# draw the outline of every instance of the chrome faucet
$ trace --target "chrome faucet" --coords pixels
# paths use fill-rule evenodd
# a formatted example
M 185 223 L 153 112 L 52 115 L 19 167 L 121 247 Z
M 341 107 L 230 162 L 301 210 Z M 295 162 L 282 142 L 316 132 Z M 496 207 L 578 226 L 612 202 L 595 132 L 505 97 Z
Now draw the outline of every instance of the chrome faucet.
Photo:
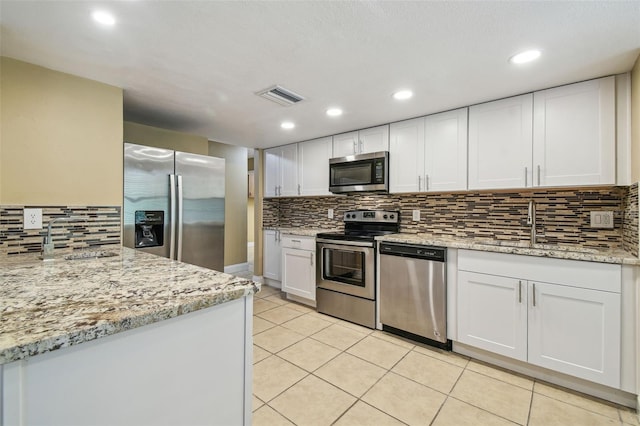
M 527 223 L 531 227 L 530 234 L 530 247 L 534 247 L 537 242 L 537 236 L 545 236 L 542 234 L 537 234 L 536 227 L 536 205 L 534 201 L 530 200 L 528 208 Z
M 61 217 L 50 220 L 47 229 L 47 235 L 43 238 L 42 249 L 42 260 L 51 260 L 55 257 L 53 256 L 55 247 L 52 238 L 52 225 L 57 222 L 62 221 L 74 221 L 78 218 L 68 217 Z

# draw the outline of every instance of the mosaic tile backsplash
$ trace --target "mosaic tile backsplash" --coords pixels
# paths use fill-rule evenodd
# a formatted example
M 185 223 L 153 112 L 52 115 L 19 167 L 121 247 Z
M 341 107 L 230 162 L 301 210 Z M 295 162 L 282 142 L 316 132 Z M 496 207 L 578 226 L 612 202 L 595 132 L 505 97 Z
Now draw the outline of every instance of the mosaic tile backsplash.
M 622 241 L 624 250 L 632 253 L 637 256 L 640 256 L 639 237 L 639 186 L 637 182 L 636 184 L 630 186 L 627 195 L 624 200 L 623 223 L 622 229 L 623 231 L 623 237 Z
M 304 227 L 341 229 L 343 216 L 346 211 L 357 209 L 378 209 L 399 210 L 401 219 L 400 230 L 406 233 L 429 233 L 435 235 L 469 238 L 489 238 L 514 241 L 530 240 L 530 226 L 526 224 L 529 201 L 536 202 L 538 242 L 550 244 L 573 244 L 597 248 L 625 248 L 636 255 L 638 251 L 638 184 L 631 187 L 616 187 L 549 190 L 532 190 L 489 192 L 393 194 L 363 193 L 344 196 L 273 198 L 264 200 L 263 227 Z M 614 212 L 614 229 L 590 228 L 590 211 L 610 210 Z M 420 209 L 421 222 L 411 221 L 413 209 Z M 327 219 L 328 208 L 334 208 L 334 219 Z
M 47 234 L 47 226 L 51 220 L 61 217 L 71 218 L 71 221 L 60 221 L 55 223 L 52 228 L 53 241 L 56 249 L 65 248 L 80 249 L 107 246 L 119 246 L 121 242 L 121 206 L 39 206 L 35 205 L 23 206 L 0 206 L 0 255 L 11 255 L 35 252 L 40 252 L 43 237 Z M 25 208 L 43 208 L 43 230 L 23 230 L 23 210 Z

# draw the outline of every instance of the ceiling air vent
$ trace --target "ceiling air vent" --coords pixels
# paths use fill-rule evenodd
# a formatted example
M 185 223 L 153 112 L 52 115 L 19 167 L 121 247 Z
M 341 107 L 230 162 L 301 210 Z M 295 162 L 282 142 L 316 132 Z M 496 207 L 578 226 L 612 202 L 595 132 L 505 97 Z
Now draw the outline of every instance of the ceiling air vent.
M 277 103 L 284 106 L 289 106 L 304 100 L 303 97 L 291 91 L 280 86 L 277 85 L 272 87 L 256 93 L 259 96 Z

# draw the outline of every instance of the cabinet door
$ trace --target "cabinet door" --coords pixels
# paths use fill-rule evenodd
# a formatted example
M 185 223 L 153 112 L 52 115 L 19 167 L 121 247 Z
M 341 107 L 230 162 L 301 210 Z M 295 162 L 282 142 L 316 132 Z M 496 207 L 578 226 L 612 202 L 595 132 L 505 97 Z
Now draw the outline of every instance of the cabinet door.
M 358 133 L 358 153 L 368 153 L 382 151 L 389 151 L 389 126 L 386 125 L 360 130 Z
M 298 157 L 297 144 L 292 144 L 290 145 L 282 146 L 280 154 L 281 155 L 280 162 L 280 187 L 279 196 L 294 196 L 299 195 L 298 176 Z
M 318 139 L 304 142 L 298 144 L 298 173 L 300 188 L 300 195 L 331 195 L 328 189 L 329 183 L 329 160 L 332 154 L 332 141 L 331 137 L 326 137 Z
M 432 115 L 425 118 L 425 163 L 424 190 L 429 191 L 462 190 L 467 189 L 467 126 L 468 108 L 463 108 L 458 110 Z
M 425 120 L 424 117 L 390 124 L 389 170 L 390 192 L 394 193 L 409 192 L 417 192 L 425 189 L 424 182 L 424 132 Z
M 606 184 L 615 184 L 615 76 L 604 78 L 546 90 L 534 93 L 534 147 L 533 151 L 534 185 L 545 186 Z
M 358 146 L 358 132 L 354 131 L 333 136 L 332 142 L 333 146 L 333 152 L 332 157 L 343 157 L 357 154 Z
M 616 388 L 620 386 L 620 332 L 621 328 L 620 294 L 547 283 L 530 282 L 529 341 L 528 361 L 533 364 Z
M 523 361 L 527 360 L 527 301 L 526 282 L 517 279 L 463 271 L 458 271 L 458 340 L 463 343 Z
M 469 166 L 468 170 L 469 189 L 514 188 L 530 187 L 532 182 L 532 94 L 514 97 L 469 107 Z
M 280 159 L 279 148 L 275 148 L 271 149 L 264 150 L 265 165 L 264 178 L 264 197 L 275 197 L 278 193 L 278 187 L 280 179 L 279 175 L 280 173 Z
M 279 231 L 271 230 L 265 230 L 264 233 L 263 267 L 263 277 L 279 281 L 281 280 L 281 256 L 280 233 Z
M 286 248 L 282 250 L 282 291 L 311 300 L 315 301 L 315 252 L 311 251 Z

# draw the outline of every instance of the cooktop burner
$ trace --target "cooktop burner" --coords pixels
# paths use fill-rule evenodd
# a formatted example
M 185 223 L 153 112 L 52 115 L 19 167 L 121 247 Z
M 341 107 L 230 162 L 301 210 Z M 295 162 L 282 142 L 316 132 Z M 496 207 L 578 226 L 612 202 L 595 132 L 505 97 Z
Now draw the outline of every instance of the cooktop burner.
M 399 232 L 399 211 L 368 210 L 347 211 L 344 216 L 345 232 L 320 233 L 316 236 L 319 238 L 339 240 L 364 241 L 374 241 L 376 236 Z

